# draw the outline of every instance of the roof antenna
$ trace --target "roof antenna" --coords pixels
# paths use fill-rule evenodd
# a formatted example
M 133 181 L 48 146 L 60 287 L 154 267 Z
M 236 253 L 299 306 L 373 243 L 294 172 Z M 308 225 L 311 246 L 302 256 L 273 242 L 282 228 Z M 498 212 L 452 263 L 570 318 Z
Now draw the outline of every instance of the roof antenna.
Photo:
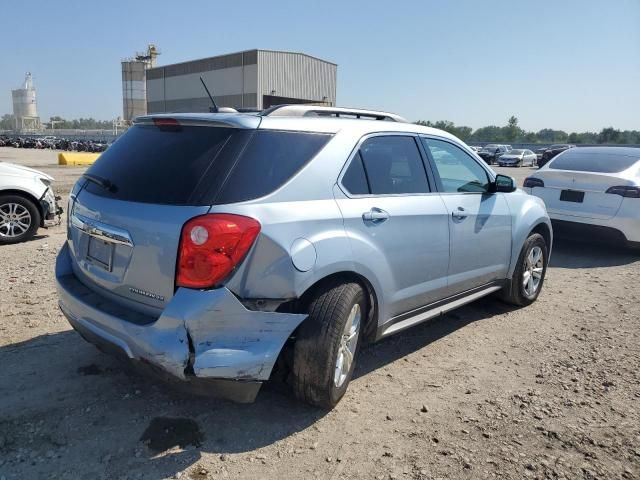
M 206 85 L 202 77 L 203 76 L 200 76 L 200 80 L 206 92 L 210 99 L 213 106 L 208 109 L 212 113 L 218 113 L 219 110 L 217 105 L 216 104 L 214 99 Z

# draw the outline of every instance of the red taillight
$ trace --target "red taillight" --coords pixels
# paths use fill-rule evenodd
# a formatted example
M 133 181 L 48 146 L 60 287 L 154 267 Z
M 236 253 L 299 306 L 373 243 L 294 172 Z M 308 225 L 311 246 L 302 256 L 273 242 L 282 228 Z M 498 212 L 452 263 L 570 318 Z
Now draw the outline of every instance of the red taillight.
M 153 124 L 158 127 L 178 127 L 179 125 L 178 121 L 174 118 L 161 117 L 159 118 L 153 118 Z
M 632 198 L 640 198 L 640 187 L 636 186 L 614 186 L 607 189 L 606 193 L 619 195 L 623 197 Z
M 242 260 L 255 241 L 260 231 L 260 223 L 253 218 L 230 214 L 208 214 L 191 219 L 183 226 L 180 242 L 176 279 L 176 286 L 192 288 L 207 288 L 215 286 L 225 279 Z

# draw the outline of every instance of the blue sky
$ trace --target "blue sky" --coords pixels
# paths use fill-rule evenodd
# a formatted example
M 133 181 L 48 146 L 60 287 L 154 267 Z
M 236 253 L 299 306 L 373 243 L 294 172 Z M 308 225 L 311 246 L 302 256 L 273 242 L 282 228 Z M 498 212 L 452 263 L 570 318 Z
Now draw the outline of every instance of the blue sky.
M 161 50 L 160 65 L 254 48 L 300 51 L 338 63 L 338 105 L 392 110 L 412 120 L 449 120 L 476 128 L 491 124 L 504 125 L 511 114 L 516 115 L 524 129 L 556 128 L 571 131 L 596 130 L 606 126 L 640 130 L 640 0 L 513 0 L 277 1 L 146 1 L 4 0 L 1 8 L 6 17 L 0 30 L 0 114 L 11 112 L 11 89 L 20 86 L 25 72 L 32 71 L 37 90 L 40 116 L 46 120 L 52 115 L 110 119 L 122 114 L 120 60 L 154 42 Z

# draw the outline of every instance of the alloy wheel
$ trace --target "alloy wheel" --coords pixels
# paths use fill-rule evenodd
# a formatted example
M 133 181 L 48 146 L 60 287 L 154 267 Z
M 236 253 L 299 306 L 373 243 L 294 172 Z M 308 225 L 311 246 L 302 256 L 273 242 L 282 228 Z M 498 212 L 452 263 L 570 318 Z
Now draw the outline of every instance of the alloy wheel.
M 537 292 L 541 282 L 544 269 L 544 256 L 541 247 L 537 246 L 534 246 L 525 259 L 522 281 L 524 291 L 528 298 L 532 298 Z
M 17 203 L 6 203 L 1 205 L 0 206 L 0 237 L 10 238 L 14 238 L 22 235 L 29 230 L 32 220 L 29 210 L 24 206 Z
M 347 320 L 340 340 L 340 344 L 336 361 L 334 377 L 334 383 L 335 387 L 340 388 L 346 380 L 354 361 L 360 329 L 361 317 L 361 310 L 359 304 L 355 304 L 352 308 L 350 312 Z

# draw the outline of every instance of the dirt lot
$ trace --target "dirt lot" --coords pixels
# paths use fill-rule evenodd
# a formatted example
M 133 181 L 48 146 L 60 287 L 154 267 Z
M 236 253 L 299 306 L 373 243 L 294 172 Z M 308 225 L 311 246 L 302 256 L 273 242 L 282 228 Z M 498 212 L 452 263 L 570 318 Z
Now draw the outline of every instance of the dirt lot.
M 492 299 L 483 300 L 362 350 L 353 384 L 339 407 L 328 413 L 303 406 L 275 388 L 265 388 L 254 405 L 241 405 L 183 394 L 129 372 L 121 364 L 93 348 L 72 331 L 58 309 L 53 279 L 54 258 L 65 239 L 64 226 L 46 230 L 29 243 L 0 248 L 0 475 L 0 479 L 319 478 L 382 478 L 413 479 L 442 478 L 640 478 L 640 256 L 618 249 L 556 241 L 545 288 L 537 304 L 517 311 Z M 37 167 L 55 176 L 64 198 L 83 168 L 57 167 L 54 152 L 0 148 L 0 159 Z M 507 169 L 521 181 L 529 169 Z

